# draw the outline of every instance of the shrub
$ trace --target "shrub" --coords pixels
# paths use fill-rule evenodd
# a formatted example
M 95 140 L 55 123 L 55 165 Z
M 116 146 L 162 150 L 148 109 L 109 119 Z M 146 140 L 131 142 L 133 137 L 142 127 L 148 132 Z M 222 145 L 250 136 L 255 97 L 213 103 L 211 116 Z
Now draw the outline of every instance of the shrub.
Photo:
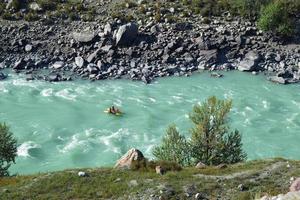
M 232 105 L 232 101 L 228 100 L 219 100 L 215 97 L 211 97 L 201 105 L 194 106 L 193 111 L 190 115 L 190 119 L 191 119 L 195 126 L 192 130 L 191 145 L 191 149 L 193 158 L 196 162 L 200 161 L 208 165 L 217 165 L 221 163 L 226 163 L 230 164 L 235 163 L 242 161 L 246 158 L 246 154 L 242 150 L 241 136 L 237 130 L 233 132 L 229 132 L 229 128 L 227 124 L 227 117 Z
M 4 176 L 8 176 L 9 174 L 8 170 L 11 165 L 11 163 L 14 163 L 15 162 L 15 158 L 17 155 L 17 142 L 15 138 L 14 140 L 13 134 L 10 132 L 9 127 L 4 124 L 0 123 L 0 177 Z
M 3 13 L 5 9 L 6 5 L 5 7 L 5 4 L 0 2 L 0 13 Z
M 51 10 L 55 10 L 57 7 L 58 2 L 59 4 L 59 0 L 50 0 L 52 1 L 48 0 L 37 0 L 37 2 L 41 7 L 44 11 Z
M 170 161 L 176 162 L 183 166 L 185 166 L 190 165 L 191 161 L 191 157 L 189 154 L 189 146 L 184 136 L 180 135 L 175 125 L 172 125 L 168 127 L 168 128 L 165 135 L 162 140 L 162 144 L 161 145 L 156 147 L 153 151 L 153 155 L 159 160 Z
M 20 10 L 22 5 L 20 0 L 13 0 L 11 4 L 11 8 L 13 8 L 15 10 Z
M 28 13 L 24 16 L 24 18 L 27 22 L 28 21 L 35 21 L 39 19 L 39 17 L 36 13 L 32 12 Z
M 287 5 L 284 1 L 278 0 L 273 3 L 268 4 L 267 6 L 262 9 L 260 18 L 258 24 L 261 29 L 265 31 L 274 31 L 279 34 L 285 36 L 290 36 L 293 32 L 293 19 L 289 17 L 289 13 Z
M 8 12 L 4 12 L 2 15 L 2 18 L 8 20 L 13 20 L 14 18 L 12 14 Z
M 166 171 L 178 171 L 182 170 L 182 168 L 178 163 L 170 161 L 149 161 L 145 159 L 141 160 L 136 160 L 132 161 L 130 168 L 131 170 L 138 171 L 145 171 L 143 172 L 155 171 L 156 166 L 160 166 Z
M 191 132 L 191 139 L 187 141 L 184 136 L 180 135 L 175 126 L 176 125 L 170 126 L 167 130 L 166 134 L 163 138 L 161 146 L 154 147 L 153 154 L 157 159 L 176 162 L 183 166 L 187 166 L 200 161 L 208 165 L 217 165 L 223 163 L 231 164 L 246 160 L 246 154 L 242 151 L 241 134 L 236 130 L 230 133 L 227 123 L 227 118 L 233 102 L 229 100 L 219 100 L 215 97 L 211 97 L 201 105 L 195 105 L 193 111 L 190 115 L 190 119 L 195 125 Z

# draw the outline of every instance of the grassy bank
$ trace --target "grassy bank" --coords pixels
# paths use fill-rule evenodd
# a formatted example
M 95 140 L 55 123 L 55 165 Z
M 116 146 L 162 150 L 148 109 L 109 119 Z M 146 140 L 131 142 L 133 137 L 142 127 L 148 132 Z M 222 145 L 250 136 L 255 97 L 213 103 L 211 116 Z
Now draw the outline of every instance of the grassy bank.
M 153 199 L 161 197 L 164 199 L 193 199 L 195 194 L 199 193 L 208 199 L 250 199 L 267 194 L 275 195 L 281 193 L 286 193 L 290 185 L 290 178 L 300 176 L 300 161 L 290 161 L 282 159 L 271 159 L 269 160 L 261 160 L 231 165 L 221 169 L 214 167 L 208 167 L 203 169 L 185 168 L 180 171 L 168 172 L 162 176 L 157 174 L 153 171 L 122 171 L 109 168 L 81 169 L 67 170 L 58 172 L 46 173 L 24 176 L 18 176 L 0 179 L 0 199 Z M 90 176 L 84 177 L 78 176 L 78 171 L 85 171 Z M 188 197 L 187 192 L 191 196 Z

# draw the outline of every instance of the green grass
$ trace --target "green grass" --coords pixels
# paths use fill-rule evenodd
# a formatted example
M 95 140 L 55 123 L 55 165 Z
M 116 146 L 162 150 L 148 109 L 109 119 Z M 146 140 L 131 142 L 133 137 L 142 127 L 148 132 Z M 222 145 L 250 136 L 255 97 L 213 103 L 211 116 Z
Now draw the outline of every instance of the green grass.
M 167 198 L 172 199 L 186 199 L 184 192 L 183 187 L 189 185 L 193 185 L 197 188 L 197 192 L 204 193 L 209 199 L 213 199 L 219 195 L 232 199 L 254 199 L 255 196 L 268 193 L 274 195 L 288 192 L 290 176 L 296 177 L 300 176 L 300 161 L 289 161 L 291 167 L 287 169 L 287 161 L 282 159 L 274 159 L 270 160 L 261 160 L 229 165 L 223 169 L 219 169 L 215 167 L 208 167 L 204 169 L 186 168 L 179 171 L 170 171 L 162 176 L 155 173 L 154 169 L 137 171 L 127 171 L 117 170 L 110 168 L 80 169 L 68 170 L 57 172 L 39 174 L 27 176 L 19 176 L 4 178 L 0 179 L 0 199 L 119 199 L 131 199 L 135 197 L 149 198 L 151 194 L 161 196 L 160 192 L 159 185 L 170 185 L 175 191 L 175 195 Z M 78 177 L 78 171 L 84 171 L 88 173 L 89 177 Z M 239 184 L 243 184 L 247 188 L 245 192 L 238 189 Z M 129 186 L 132 179 L 138 182 L 138 186 Z M 238 173 L 238 176 L 231 177 Z

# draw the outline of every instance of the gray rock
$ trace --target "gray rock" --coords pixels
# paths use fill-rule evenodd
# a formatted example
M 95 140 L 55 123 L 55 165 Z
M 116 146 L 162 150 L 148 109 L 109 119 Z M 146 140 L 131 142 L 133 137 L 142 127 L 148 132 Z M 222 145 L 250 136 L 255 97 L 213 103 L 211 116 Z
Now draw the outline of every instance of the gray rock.
M 198 69 L 208 69 L 209 67 L 217 62 L 218 51 L 215 49 L 213 50 L 204 50 L 200 51 L 199 58 L 196 60 L 199 62 Z
M 252 51 L 248 53 L 245 56 L 244 60 L 241 61 L 238 65 L 238 70 L 241 71 L 253 71 L 257 70 L 258 66 L 259 65 L 257 65 L 260 59 L 260 57 L 258 53 Z
M 92 32 L 74 32 L 73 34 L 73 38 L 78 42 L 87 43 L 93 41 L 95 37 L 95 34 Z
M 26 64 L 24 60 L 22 59 L 20 59 L 14 63 L 13 69 L 19 70 L 24 69 Z
M 207 167 L 204 163 L 200 162 L 199 161 L 195 167 L 198 169 L 202 169 Z
M 82 57 L 78 56 L 79 57 L 75 57 L 75 62 L 76 66 L 81 67 L 79 68 L 83 67 L 84 63 L 84 59 Z
M 90 63 L 94 61 L 97 57 L 100 50 L 99 49 L 89 55 L 87 59 L 87 62 Z
M 0 73 L 0 80 L 3 80 L 7 78 L 7 75 L 1 72 Z
M 134 23 L 128 23 L 128 24 L 121 26 L 118 30 L 116 34 L 116 45 L 123 46 L 129 46 L 134 42 L 137 37 L 138 33 L 138 26 Z
M 111 24 L 107 23 L 104 28 L 104 35 L 108 35 L 112 33 L 112 29 Z
M 287 83 L 287 80 L 285 78 L 276 76 L 271 76 L 267 78 L 268 80 L 276 83 L 285 84 Z
M 280 54 L 276 54 L 275 61 L 280 62 L 281 60 L 282 59 Z
M 32 51 L 33 48 L 31 44 L 27 44 L 25 47 L 25 51 L 28 52 Z
M 47 79 L 49 79 L 47 80 L 51 82 L 55 82 L 59 81 L 60 77 L 60 75 L 56 74 L 52 74 L 50 75 L 49 75 Z
M 294 180 L 289 189 L 290 189 L 290 192 L 298 192 L 296 191 L 300 192 L 300 178 L 296 178 L 298 179 Z
M 5 62 L 0 62 L 0 69 L 4 69 L 6 66 Z
M 37 3 L 36 2 L 32 2 L 31 4 L 30 2 L 29 8 L 34 11 L 42 11 L 42 10 L 41 6 Z
M 34 80 L 34 78 L 32 74 L 28 74 L 26 77 L 26 81 L 30 81 Z
M 129 181 L 128 185 L 131 187 L 135 187 L 139 185 L 137 181 L 138 180 L 133 180 Z
M 166 171 L 162 168 L 164 167 L 158 166 L 156 166 L 155 171 L 156 169 L 156 174 L 162 175 L 165 174 Z
M 118 160 L 115 166 L 115 168 L 124 169 L 130 169 L 130 167 L 133 161 L 139 161 L 144 159 L 142 152 L 137 149 L 131 148 L 123 157 Z
M 87 175 L 85 172 L 81 171 L 79 171 L 78 174 L 79 177 L 86 177 Z
M 91 74 L 95 74 L 99 71 L 97 67 L 97 65 L 90 63 L 89 65 L 88 63 L 87 69 Z
M 102 47 L 101 46 L 101 50 L 105 52 L 109 52 L 111 50 L 112 46 L 113 45 L 106 45 Z
M 56 61 L 52 66 L 52 68 L 56 69 L 60 69 L 64 67 L 64 62 L 62 61 Z

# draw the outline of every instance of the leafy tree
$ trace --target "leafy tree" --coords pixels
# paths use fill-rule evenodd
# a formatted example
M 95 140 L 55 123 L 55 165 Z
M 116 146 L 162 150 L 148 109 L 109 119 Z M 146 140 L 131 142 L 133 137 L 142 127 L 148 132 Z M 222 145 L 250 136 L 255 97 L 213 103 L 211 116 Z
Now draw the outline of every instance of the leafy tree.
M 153 154 L 157 159 L 165 161 L 173 161 L 178 163 L 183 166 L 185 166 L 190 165 L 191 161 L 189 147 L 188 143 L 183 135 L 180 135 L 175 125 L 172 125 L 168 127 L 168 128 L 165 135 L 162 140 L 162 144 L 153 149 Z
M 200 161 L 208 165 L 215 165 L 223 163 L 227 163 L 230 164 L 239 162 L 246 159 L 246 155 L 242 149 L 241 136 L 238 130 L 231 132 L 227 124 L 228 114 L 230 111 L 232 104 L 232 100 L 219 100 L 214 96 L 209 98 L 203 104 L 194 106 L 193 111 L 190 115 L 190 119 L 195 125 L 191 132 L 191 139 L 187 140 L 178 131 L 175 125 L 169 126 L 164 137 L 163 136 L 162 144 L 154 149 L 153 154 L 158 160 L 172 161 L 176 162 L 184 166 L 188 166 L 196 163 Z
M 10 132 L 9 127 L 4 123 L 0 123 L 0 177 L 4 176 L 8 176 L 9 174 L 8 170 L 12 163 L 15 163 L 15 158 L 17 155 L 17 142 L 15 138 L 13 136 L 12 132 Z
M 194 105 L 193 111 L 190 115 L 190 119 L 191 119 L 195 126 L 191 131 L 192 135 L 191 140 L 191 148 L 192 156 L 196 162 L 200 161 L 208 165 L 214 165 L 222 163 L 234 163 L 242 161 L 246 158 L 246 154 L 242 150 L 241 136 L 237 130 L 233 132 L 229 132 L 229 128 L 227 124 L 227 117 L 230 110 L 232 106 L 232 100 L 219 100 L 213 96 L 201 105 Z

